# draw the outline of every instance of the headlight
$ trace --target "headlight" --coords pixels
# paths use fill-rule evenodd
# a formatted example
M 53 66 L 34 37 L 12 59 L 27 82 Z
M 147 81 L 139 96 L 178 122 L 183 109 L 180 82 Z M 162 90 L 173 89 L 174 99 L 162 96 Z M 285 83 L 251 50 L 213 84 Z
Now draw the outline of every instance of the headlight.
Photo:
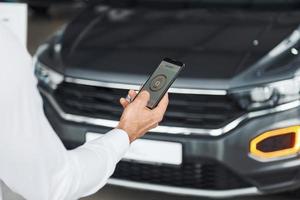
M 270 83 L 259 86 L 232 90 L 231 93 L 237 100 L 242 108 L 249 110 L 254 110 L 267 108 L 297 100 L 299 99 L 300 85 L 300 77 L 295 77 L 288 80 L 284 80 Z
M 40 62 L 38 61 L 36 61 L 35 64 L 35 74 L 39 81 L 43 84 L 49 87 L 54 90 L 54 89 L 58 88 L 57 87 L 64 79 L 63 75 L 60 74 L 51 69 Z

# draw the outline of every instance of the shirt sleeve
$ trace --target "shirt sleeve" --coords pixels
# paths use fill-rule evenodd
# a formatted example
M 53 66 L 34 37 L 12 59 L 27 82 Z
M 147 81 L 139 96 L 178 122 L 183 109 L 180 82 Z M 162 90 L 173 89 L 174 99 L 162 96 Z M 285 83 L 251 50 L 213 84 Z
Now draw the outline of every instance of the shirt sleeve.
M 127 133 L 122 130 L 116 129 L 112 130 L 100 138 L 86 143 L 74 150 L 67 151 L 60 140 L 55 133 L 44 115 L 42 101 L 36 86 L 37 82 L 33 74 L 32 63 L 32 59 L 25 49 L 11 33 L 0 23 L 0 123 L 1 127 L 0 132 L 0 179 L 15 192 L 21 195 L 26 199 L 35 200 L 71 200 L 80 198 L 91 194 L 95 192 L 103 186 L 114 171 L 115 166 L 126 152 L 129 147 L 129 139 Z

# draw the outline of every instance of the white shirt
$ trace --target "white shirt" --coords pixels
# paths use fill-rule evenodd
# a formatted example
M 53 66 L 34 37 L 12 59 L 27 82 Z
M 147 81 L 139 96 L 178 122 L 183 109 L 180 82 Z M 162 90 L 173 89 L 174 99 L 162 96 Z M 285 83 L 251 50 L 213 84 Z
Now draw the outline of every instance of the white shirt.
M 36 87 L 37 82 L 33 74 L 32 63 L 31 57 L 25 49 L 13 35 L 0 22 L 0 178 L 8 187 L 28 200 L 71 200 L 80 198 L 91 194 L 103 187 L 113 172 L 117 163 L 126 152 L 129 147 L 129 139 L 127 133 L 121 130 L 115 129 L 105 134 L 102 138 L 91 141 L 74 150 L 67 151 L 49 124 L 44 114 L 41 98 Z M 0 190 L 0 200 L 2 199 Z

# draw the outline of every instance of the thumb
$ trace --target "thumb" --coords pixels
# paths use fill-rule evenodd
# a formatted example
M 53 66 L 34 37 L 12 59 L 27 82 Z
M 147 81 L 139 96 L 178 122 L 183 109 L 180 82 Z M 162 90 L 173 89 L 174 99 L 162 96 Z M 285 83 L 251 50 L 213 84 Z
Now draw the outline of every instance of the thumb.
M 148 91 L 144 90 L 138 94 L 134 102 L 135 103 L 136 103 L 142 106 L 142 107 L 146 107 L 150 98 L 150 95 Z

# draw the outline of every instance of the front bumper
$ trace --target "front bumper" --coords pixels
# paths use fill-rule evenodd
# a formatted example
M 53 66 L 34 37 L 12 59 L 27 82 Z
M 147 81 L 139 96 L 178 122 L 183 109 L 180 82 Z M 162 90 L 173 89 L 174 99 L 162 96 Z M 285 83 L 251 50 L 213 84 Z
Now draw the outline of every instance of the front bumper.
M 172 193 L 187 195 L 205 196 L 217 198 L 218 197 L 226 197 L 264 193 L 274 193 L 294 189 L 300 187 L 300 162 L 299 155 L 290 158 L 269 162 L 265 162 L 252 158 L 249 154 L 249 144 L 251 139 L 263 132 L 268 130 L 300 124 L 300 108 L 296 107 L 284 111 L 262 116 L 245 121 L 236 128 L 222 136 L 216 137 L 208 137 L 197 135 L 165 134 L 166 133 L 151 133 L 144 136 L 144 139 L 178 142 L 183 144 L 183 166 L 188 163 L 201 164 L 207 161 L 215 163 L 227 169 L 234 174 L 238 176 L 239 181 L 241 181 L 241 187 L 236 187 L 236 182 L 234 187 L 222 189 L 220 186 L 216 190 L 205 185 L 203 188 L 198 188 L 180 185 L 179 186 L 160 184 L 156 180 L 149 183 L 135 179 L 131 180 L 116 178 L 111 179 L 109 183 L 122 186 Z M 74 122 L 62 118 L 62 117 L 44 95 L 45 110 L 47 117 L 59 136 L 68 148 L 74 148 L 85 142 L 85 136 L 86 132 L 104 133 L 111 129 L 110 127 L 90 125 L 89 124 Z M 160 170 L 164 166 L 157 166 L 154 171 Z M 215 180 L 224 178 L 221 176 Z M 143 169 L 148 170 L 148 168 Z

